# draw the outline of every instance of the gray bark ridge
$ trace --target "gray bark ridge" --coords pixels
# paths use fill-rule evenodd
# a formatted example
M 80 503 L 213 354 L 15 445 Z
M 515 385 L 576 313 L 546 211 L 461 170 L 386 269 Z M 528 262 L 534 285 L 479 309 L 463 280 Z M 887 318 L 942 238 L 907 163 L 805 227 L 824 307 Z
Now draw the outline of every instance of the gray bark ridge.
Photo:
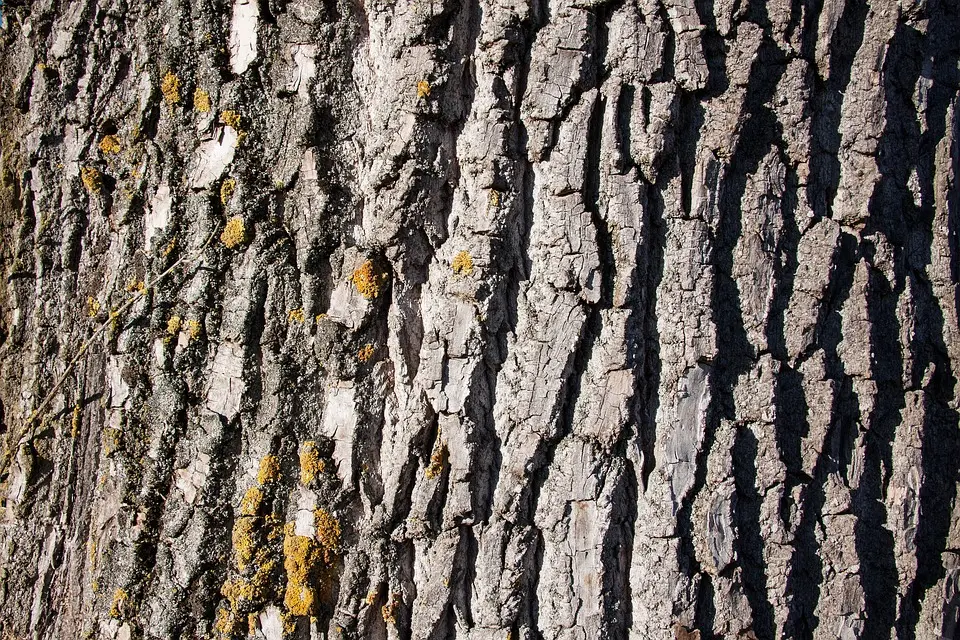
M 215 0 L 132 3 L 110 0 L 7 2 L 0 34 L 0 637 L 7 638 L 327 638 L 517 640 L 954 639 L 960 623 L 960 419 L 958 415 L 960 224 L 960 11 L 954 2 L 659 0 Z

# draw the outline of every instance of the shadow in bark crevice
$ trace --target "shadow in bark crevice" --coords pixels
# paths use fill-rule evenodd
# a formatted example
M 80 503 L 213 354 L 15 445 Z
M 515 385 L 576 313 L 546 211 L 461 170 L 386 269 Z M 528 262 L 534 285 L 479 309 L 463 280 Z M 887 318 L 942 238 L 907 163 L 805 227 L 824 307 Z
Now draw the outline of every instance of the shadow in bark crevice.
M 942 555 L 946 551 L 952 516 L 951 508 L 957 496 L 957 460 L 960 455 L 960 439 L 957 434 L 958 414 L 952 405 L 958 383 L 944 338 L 945 318 L 939 293 L 927 275 L 933 263 L 934 244 L 937 236 L 936 151 L 947 132 L 949 107 L 954 101 L 958 79 L 960 15 L 950 2 L 936 2 L 929 5 L 929 30 L 925 35 L 901 22 L 891 43 L 885 77 L 888 128 L 881 141 L 880 161 L 883 221 L 895 222 L 902 206 L 906 220 L 895 227 L 902 232 L 906 279 L 913 296 L 917 329 L 909 345 L 913 368 L 909 388 L 922 390 L 924 419 L 921 428 L 921 461 L 923 480 L 915 538 L 918 573 L 908 586 L 896 626 L 898 637 L 911 640 L 917 637 L 923 603 L 930 597 L 931 589 L 946 575 Z M 922 77 L 928 81 L 922 129 L 912 106 L 913 86 Z M 919 186 L 919 203 L 909 192 L 911 163 Z M 951 215 L 948 203 L 947 224 Z
M 826 501 L 825 486 L 828 474 L 839 471 L 838 457 L 832 444 L 845 427 L 840 423 L 857 414 L 851 382 L 836 351 L 842 339 L 840 311 L 850 295 L 859 254 L 857 242 L 853 236 L 844 233 L 832 258 L 832 277 L 827 291 L 823 313 L 818 320 L 816 335 L 825 355 L 826 378 L 835 384 L 830 412 L 831 422 L 812 471 L 812 479 L 805 483 L 796 506 L 802 512 L 794 533 L 793 552 L 787 577 L 785 593 L 791 596 L 784 632 L 785 636 L 811 640 L 819 622 L 815 612 L 818 603 L 824 575 L 818 533 L 822 528 L 822 511 Z
M 711 294 L 711 318 L 717 329 L 717 350 L 709 380 L 713 392 L 707 417 L 707 427 L 701 452 L 698 456 L 694 485 L 677 516 L 678 529 L 681 533 L 682 550 L 696 573 L 702 573 L 694 556 L 692 510 L 695 498 L 706 485 L 706 458 L 712 449 L 720 421 L 737 421 L 734 393 L 739 378 L 753 368 L 758 354 L 747 337 L 738 287 L 733 275 L 735 249 L 743 233 L 741 208 L 749 177 L 757 172 L 770 151 L 775 148 L 782 154 L 783 136 L 782 128 L 768 105 L 786 68 L 786 61 L 771 37 L 768 25 L 756 58 L 752 66 L 740 118 L 740 132 L 728 166 L 722 178 L 718 199 L 719 213 L 710 262 L 715 266 L 714 285 Z M 761 638 L 774 637 L 774 610 L 768 598 L 762 540 L 757 527 L 751 524 L 750 512 L 738 508 L 736 516 L 739 534 L 735 542 L 741 564 L 744 591 L 751 608 L 754 632 Z M 735 456 L 733 460 L 735 477 L 739 483 L 754 482 L 756 473 L 744 475 Z M 763 13 L 761 23 L 766 23 L 765 10 L 757 4 L 753 11 Z M 713 633 L 713 628 L 700 628 L 701 633 Z
M 830 40 L 829 77 L 824 81 L 818 74 L 814 74 L 814 85 L 810 102 L 812 109 L 811 122 L 810 172 L 806 196 L 814 213 L 814 221 L 829 217 L 840 180 L 840 161 L 838 156 L 841 146 L 840 127 L 844 94 L 850 82 L 855 57 L 863 42 L 869 6 L 866 0 L 848 0 Z M 816 43 L 812 42 L 805 49 L 811 54 L 815 52 Z M 810 33 L 817 34 L 817 28 L 811 18 Z

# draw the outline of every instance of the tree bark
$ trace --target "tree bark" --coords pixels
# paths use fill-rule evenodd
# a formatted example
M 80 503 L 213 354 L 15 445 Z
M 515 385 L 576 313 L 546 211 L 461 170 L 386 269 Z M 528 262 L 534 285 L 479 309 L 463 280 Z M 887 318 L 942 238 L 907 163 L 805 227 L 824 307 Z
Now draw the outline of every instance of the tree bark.
M 6 4 L 0 39 L 0 264 L 0 636 L 6 638 L 356 638 L 583 639 L 960 638 L 960 423 L 958 417 L 960 222 L 960 9 L 955 1 L 736 0 L 197 0 L 39 0 Z

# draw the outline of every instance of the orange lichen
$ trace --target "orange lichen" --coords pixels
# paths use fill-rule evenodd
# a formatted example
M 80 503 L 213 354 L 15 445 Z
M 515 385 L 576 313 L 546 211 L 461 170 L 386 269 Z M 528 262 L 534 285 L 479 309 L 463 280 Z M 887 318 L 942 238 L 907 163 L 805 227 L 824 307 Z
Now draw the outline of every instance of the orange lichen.
M 217 619 L 215 625 L 215 630 L 219 633 L 225 636 L 231 636 L 235 634 L 238 622 L 237 617 L 230 609 L 220 609 L 218 612 Z
M 243 118 L 238 112 L 231 110 L 226 110 L 221 112 L 220 119 L 221 122 L 234 129 L 237 134 L 237 138 L 235 146 L 239 146 L 240 144 L 247 135 L 247 131 L 241 127 Z
M 358 351 L 357 358 L 360 362 L 365 362 L 369 361 L 372 357 L 374 353 L 374 349 L 373 345 L 368 343 Z
M 313 609 L 315 598 L 314 590 L 307 585 L 289 582 L 285 592 L 284 603 L 290 614 L 294 616 L 302 616 L 309 615 Z
M 118 154 L 121 150 L 120 138 L 115 135 L 107 135 L 103 137 L 98 146 L 100 150 L 103 154 Z
M 397 617 L 400 607 L 399 594 L 393 593 L 389 602 L 381 607 L 381 614 L 384 622 L 396 626 L 397 622 Z
M 187 321 L 187 331 L 190 339 L 195 339 L 199 337 L 201 333 L 201 326 L 199 321 L 195 319 L 191 319 Z
M 211 101 L 209 93 L 205 90 L 199 87 L 195 89 L 193 96 L 193 106 L 195 111 L 199 113 L 208 113 L 211 109 Z
M 79 435 L 82 413 L 82 408 L 79 402 L 77 402 L 73 409 L 71 420 L 71 437 L 75 438 Z
M 236 565 L 238 569 L 242 572 L 246 570 L 255 557 L 256 550 L 255 531 L 256 533 L 255 519 L 251 517 L 240 517 L 235 523 L 232 532 L 232 541 Z
M 120 312 L 115 308 L 111 308 L 109 312 L 108 316 L 110 323 L 110 330 L 111 334 L 116 334 L 118 328 L 119 322 Z
M 460 276 L 468 276 L 472 274 L 474 266 L 472 258 L 467 251 L 460 251 L 455 257 L 452 263 L 452 269 L 455 275 Z
M 377 273 L 372 261 L 368 260 L 354 271 L 351 280 L 359 293 L 366 299 L 371 300 L 377 297 L 381 290 L 380 288 L 383 277 Z
M 167 72 L 162 80 L 160 89 L 164 99 L 170 107 L 180 102 L 180 80 L 173 72 Z
M 425 471 L 425 476 L 429 479 L 434 479 L 440 476 L 443 470 L 443 466 L 447 456 L 447 449 L 446 444 L 441 438 L 439 433 L 430 459 L 430 463 Z
M 238 112 L 231 110 L 225 110 L 221 112 L 220 118 L 221 122 L 232 128 L 239 133 L 241 132 L 241 125 L 242 117 Z
M 98 194 L 102 191 L 103 181 L 101 173 L 95 167 L 84 167 L 81 171 L 81 181 L 88 192 L 92 194 Z
M 221 183 L 220 192 L 220 198 L 221 202 L 224 206 L 229 202 L 236 190 L 236 180 L 233 178 L 228 178 Z
M 262 485 L 274 481 L 279 478 L 280 468 L 279 460 L 276 455 L 268 454 L 260 460 L 257 478 L 258 484 Z
M 124 589 L 118 588 L 115 592 L 112 603 L 111 608 L 109 612 L 109 616 L 114 619 L 119 619 L 124 615 L 129 595 Z
M 290 614 L 296 616 L 303 616 L 312 614 L 316 597 L 314 589 L 311 585 L 311 578 L 320 562 L 320 550 L 310 537 L 295 535 L 293 522 L 286 526 L 283 546 L 284 558 L 284 566 L 287 576 L 287 581 L 284 599 L 284 604 Z
M 283 535 L 284 530 L 281 517 L 275 513 L 271 513 L 264 517 L 264 524 L 266 531 L 266 536 L 268 541 L 278 540 Z
M 316 534 L 317 540 L 324 553 L 324 558 L 327 563 L 331 562 L 334 555 L 339 552 L 341 530 L 339 521 L 325 510 L 321 508 L 314 511 L 315 520 Z
M 501 201 L 501 193 L 495 189 L 491 189 L 489 193 L 488 204 L 488 209 L 498 209 Z
M 132 280 L 126 285 L 125 289 L 127 292 L 132 294 L 136 293 L 142 295 L 146 293 L 147 289 L 145 282 L 142 280 Z
M 417 97 L 422 99 L 429 96 L 431 91 L 431 87 L 430 83 L 426 80 L 420 80 L 416 86 L 417 93 Z
M 233 565 L 240 574 L 224 582 L 220 593 L 229 600 L 231 617 L 224 619 L 230 628 L 240 620 L 235 614 L 254 611 L 266 601 L 275 597 L 277 592 L 275 574 L 279 564 L 278 547 L 270 542 L 275 528 L 274 524 L 279 518 L 256 516 L 263 502 L 263 494 L 260 489 L 255 488 L 247 491 L 241 504 L 241 514 L 235 521 L 232 532 Z
M 252 578 L 239 577 L 235 579 L 226 581 L 221 588 L 221 594 L 229 600 L 233 611 L 241 611 L 258 605 L 267 597 L 270 591 L 270 575 L 276 564 L 273 560 L 259 564 L 259 568 Z M 258 553 L 257 558 L 262 560 L 262 554 Z
M 299 453 L 300 468 L 300 479 L 303 484 L 308 484 L 324 471 L 325 465 L 321 457 L 315 441 L 305 441 Z
M 263 503 L 264 497 L 263 491 L 258 487 L 250 487 L 245 493 L 240 505 L 240 513 L 245 516 L 253 516 L 257 515 Z
M 228 248 L 232 249 L 247 241 L 246 228 L 242 217 L 236 216 L 228 221 L 220 237 L 221 242 Z
M 121 431 L 115 428 L 108 427 L 103 430 L 103 450 L 105 455 L 109 457 L 115 453 L 119 449 L 121 442 Z

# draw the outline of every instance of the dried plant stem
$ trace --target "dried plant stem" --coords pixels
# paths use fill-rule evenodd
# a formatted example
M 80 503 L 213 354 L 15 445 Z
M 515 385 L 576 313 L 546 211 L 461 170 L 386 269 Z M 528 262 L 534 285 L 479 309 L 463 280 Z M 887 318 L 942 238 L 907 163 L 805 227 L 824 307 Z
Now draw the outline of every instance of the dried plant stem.
M 84 355 L 91 344 L 114 322 L 115 318 L 124 312 L 146 295 L 148 291 L 154 287 L 167 276 L 182 265 L 189 265 L 199 260 L 216 233 L 216 229 L 211 232 L 202 246 L 192 254 L 179 258 L 176 262 L 150 281 L 130 299 L 114 311 L 109 312 L 109 318 L 95 329 L 91 336 L 82 343 L 77 352 L 67 365 L 66 369 L 41 402 L 31 413 L 20 430 L 19 434 L 12 440 L 13 444 L 7 448 L 0 463 L 0 475 L 6 472 L 14 453 L 28 435 L 31 427 L 54 398 L 56 394 L 71 374 L 74 368 Z

